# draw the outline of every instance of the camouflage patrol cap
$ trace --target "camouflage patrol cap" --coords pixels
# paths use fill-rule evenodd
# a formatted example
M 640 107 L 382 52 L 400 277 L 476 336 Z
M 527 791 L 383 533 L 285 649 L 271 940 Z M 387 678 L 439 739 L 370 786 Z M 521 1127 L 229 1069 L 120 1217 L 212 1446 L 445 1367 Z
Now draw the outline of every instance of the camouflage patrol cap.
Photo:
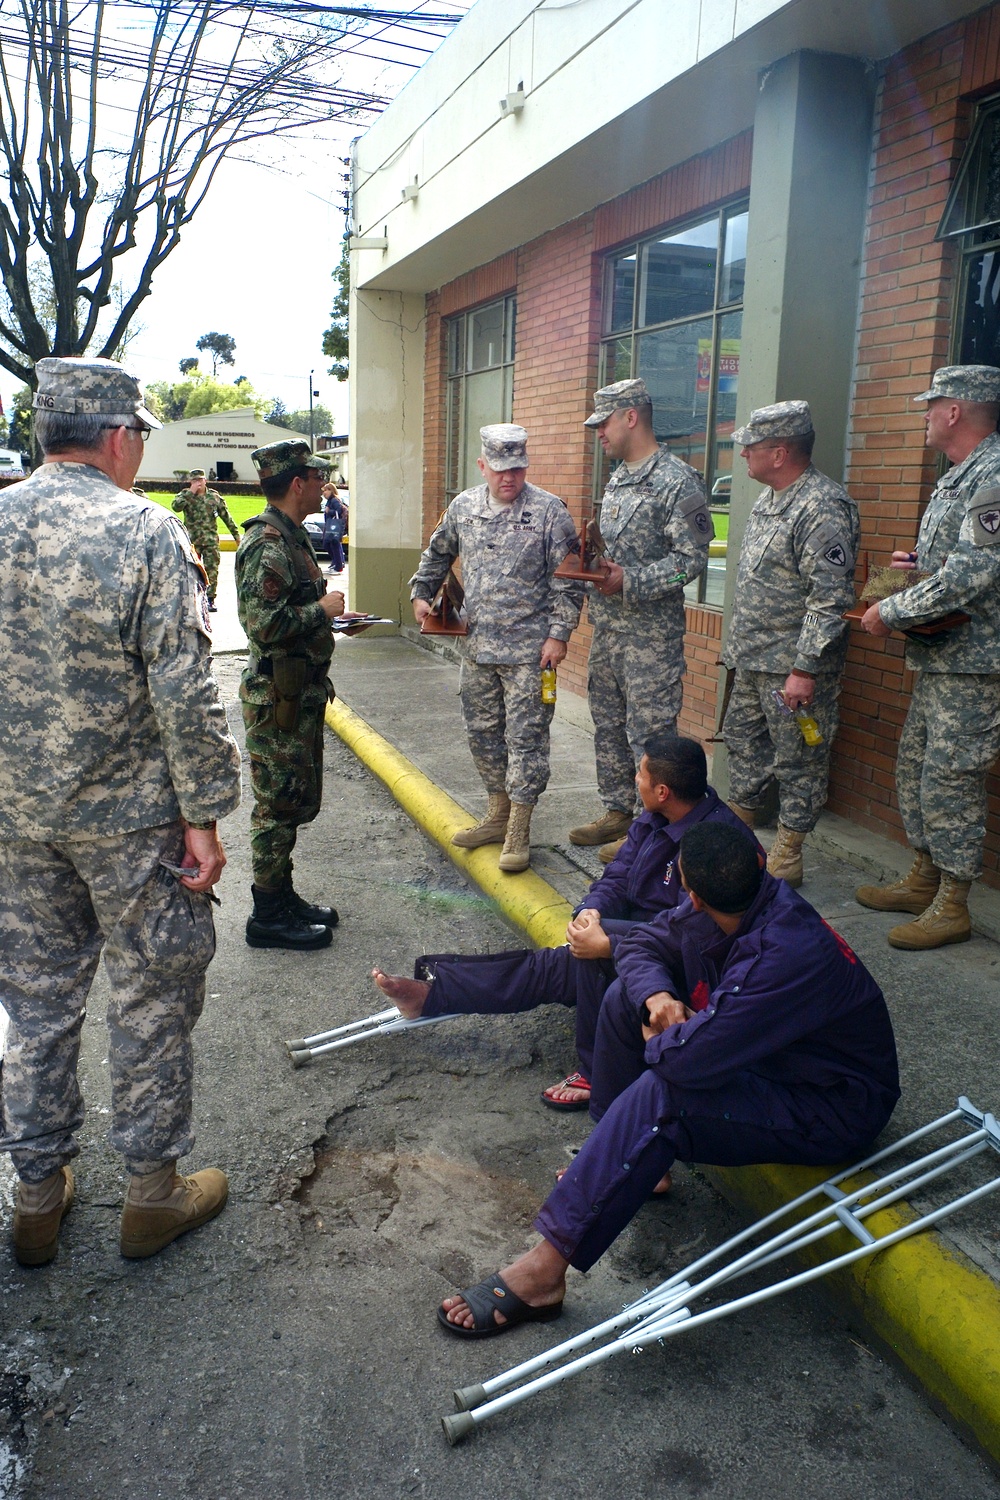
M 137 377 L 115 361 L 78 356 L 74 357 L 46 357 L 36 362 L 35 370 L 39 383 L 31 404 L 38 411 L 68 414 L 102 414 L 117 415 L 132 411 L 149 429 L 160 429 L 162 425 L 144 405 L 144 396 Z
M 322 471 L 330 469 L 330 461 L 325 457 L 311 452 L 308 443 L 303 440 L 283 440 L 252 451 L 251 458 L 260 479 L 275 477 L 301 466 Z
M 594 397 L 594 411 L 584 422 L 585 426 L 595 427 L 601 424 L 616 410 L 634 409 L 653 404 L 644 379 L 635 378 L 617 382 L 597 390 Z
M 206 478 L 206 471 L 202 468 L 195 468 L 188 471 L 188 479 L 202 478 Z
M 928 401 L 942 397 L 981 403 L 1000 403 L 1000 369 L 994 366 L 974 364 L 942 367 L 934 372 L 930 389 L 913 398 L 918 401 Z
M 528 436 L 526 429 L 516 424 L 492 424 L 481 428 L 482 458 L 489 468 L 497 472 L 529 466 L 526 447 Z
M 812 416 L 808 402 L 801 400 L 790 400 L 777 403 L 752 411 L 746 424 L 732 433 L 732 443 L 743 447 L 752 446 L 765 441 L 778 441 L 784 438 L 811 436 L 814 431 Z

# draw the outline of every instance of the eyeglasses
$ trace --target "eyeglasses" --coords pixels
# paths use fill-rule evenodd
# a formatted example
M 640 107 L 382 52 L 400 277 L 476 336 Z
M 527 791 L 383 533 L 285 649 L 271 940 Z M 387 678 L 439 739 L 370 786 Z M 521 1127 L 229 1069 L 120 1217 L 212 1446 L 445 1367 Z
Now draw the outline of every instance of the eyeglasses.
M 130 424 L 105 424 L 104 430 L 117 430 L 121 427 L 125 430 L 137 432 L 139 433 L 144 443 L 148 440 L 151 429 L 144 426 L 138 426 Z

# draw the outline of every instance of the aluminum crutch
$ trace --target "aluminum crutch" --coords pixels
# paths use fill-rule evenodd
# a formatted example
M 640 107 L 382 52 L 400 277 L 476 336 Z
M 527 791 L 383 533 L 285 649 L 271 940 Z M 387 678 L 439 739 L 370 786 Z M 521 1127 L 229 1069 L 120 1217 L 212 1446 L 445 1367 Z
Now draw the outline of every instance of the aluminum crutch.
M 600 1324 L 486 1382 L 454 1392 L 459 1414 L 441 1419 L 447 1439 L 453 1445 L 491 1416 L 619 1352 L 640 1349 L 789 1291 L 880 1251 L 926 1229 L 1000 1187 L 1000 1175 L 945 1205 L 876 1240 L 862 1221 L 991 1148 L 1000 1153 L 1000 1128 L 991 1114 L 982 1114 L 963 1095 L 957 1109 L 816 1186 L 744 1230 Z M 740 1298 L 700 1313 L 692 1313 L 688 1304 L 726 1282 L 802 1249 L 843 1227 L 860 1240 L 860 1247 Z M 845 1194 L 840 1184 L 940 1129 L 961 1121 L 974 1127 L 968 1134 Z M 694 1285 L 694 1279 L 711 1264 L 821 1195 L 833 1200 Z M 611 1333 L 616 1337 L 586 1354 L 568 1358 Z
M 295 1067 L 304 1066 L 316 1058 L 338 1049 L 375 1036 L 385 1036 L 457 1018 L 455 1014 L 406 1020 L 395 1006 L 353 1022 L 304 1038 L 286 1040 L 285 1046 Z

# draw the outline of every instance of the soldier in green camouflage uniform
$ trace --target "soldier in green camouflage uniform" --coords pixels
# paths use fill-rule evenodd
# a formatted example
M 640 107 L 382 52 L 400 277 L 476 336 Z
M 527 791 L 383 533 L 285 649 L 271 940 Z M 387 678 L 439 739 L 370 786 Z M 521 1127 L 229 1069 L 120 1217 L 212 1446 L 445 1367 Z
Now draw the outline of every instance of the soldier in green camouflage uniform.
M 849 632 L 842 613 L 854 604 L 854 574 L 860 531 L 858 507 L 842 486 L 815 469 L 810 460 L 814 436 L 811 412 L 806 401 L 786 401 L 753 411 L 747 425 L 733 433 L 734 446 L 741 445 L 751 476 L 766 486 L 753 507 L 742 539 L 731 622 L 723 659 L 736 673 L 722 732 L 729 755 L 731 805 L 750 823 L 772 779 L 779 787 L 779 827 L 768 861 L 768 872 L 797 886 L 802 882 L 802 841 L 815 824 L 827 798 L 831 747 L 838 725 L 838 701 Z M 805 709 L 816 719 L 823 743 L 808 746 L 792 712 L 783 712 L 774 698 L 777 692 L 786 710 Z
M 893 552 L 893 567 L 929 574 L 923 581 L 870 607 L 861 623 L 875 637 L 935 621 L 960 610 L 970 619 L 933 637 L 908 636 L 905 665 L 917 675 L 899 746 L 896 775 L 900 814 L 916 859 L 908 877 L 887 887 L 865 886 L 856 893 L 861 904 L 877 910 L 914 913 L 918 920 L 892 928 L 887 938 L 893 947 L 920 950 L 966 940 L 972 935 L 967 903 L 970 885 L 982 873 L 982 849 L 986 828 L 986 775 L 1000 753 L 1000 436 L 996 431 L 1000 405 L 1000 369 L 976 365 L 938 368 L 930 389 L 916 399 L 928 402 L 926 444 L 949 457 L 953 465 L 938 482 L 921 521 L 915 552 Z
M 178 521 L 162 509 L 129 493 L 143 451 L 139 433 L 158 424 L 145 408 L 137 380 L 110 360 L 46 358 L 37 363 L 36 430 L 46 460 L 27 480 L 5 491 L 0 539 L 0 590 L 5 600 L 0 662 L 0 1000 L 12 1019 L 2 1070 L 2 1134 L 21 1180 L 14 1221 L 14 1250 L 22 1264 L 41 1265 L 55 1256 L 60 1223 L 74 1196 L 71 1171 L 84 1105 L 75 1074 L 87 998 L 103 950 L 112 992 L 108 1007 L 112 1145 L 127 1161 L 131 1175 L 121 1226 L 121 1253 L 142 1258 L 216 1214 L 226 1202 L 226 1178 L 214 1169 L 179 1178 L 175 1160 L 192 1149 L 192 1031 L 202 1008 L 215 935 L 208 895 L 226 860 L 215 827 L 239 802 L 239 756 L 213 681 L 203 572 Z M 179 879 L 168 867 L 183 865 L 190 872 Z
M 588 668 L 588 698 L 594 722 L 597 778 L 604 816 L 570 831 L 569 840 L 578 845 L 604 844 L 602 860 L 613 856 L 630 825 L 635 805 L 635 777 L 646 744 L 654 738 L 675 733 L 682 701 L 685 619 L 684 586 L 705 571 L 713 529 L 700 474 L 658 443 L 652 427 L 652 402 L 643 379 L 620 381 L 595 392 L 594 409 L 584 425 L 595 428 L 606 455 L 621 461 L 612 473 L 601 504 L 600 525 L 610 560 L 604 582 L 590 585 L 589 616 L 593 631 Z
M 209 609 L 214 612 L 221 556 L 217 521 L 221 518 L 235 541 L 239 543 L 240 533 L 221 494 L 216 490 L 207 488 L 204 469 L 194 469 L 189 472 L 189 485 L 174 498 L 172 505 L 174 511 L 183 515 L 184 523 L 192 542 L 202 561 L 208 580 Z
M 311 949 L 329 945 L 338 917 L 333 907 L 311 905 L 298 896 L 292 885 L 292 855 L 299 826 L 316 818 L 321 805 L 325 708 L 332 689 L 327 675 L 334 646 L 330 620 L 344 611 L 343 594 L 326 592 L 326 583 L 301 521 L 320 506 L 321 486 L 327 475 L 328 460 L 312 454 L 303 440 L 288 440 L 269 445 L 251 454 L 269 503 L 262 514 L 249 520 L 235 560 L 238 614 L 252 650 L 240 689 L 254 799 L 251 827 L 254 908 L 245 933 L 250 946 Z
M 517 424 L 492 424 L 481 429 L 482 455 L 477 462 L 486 482 L 456 496 L 433 534 L 410 582 L 416 620 L 422 621 L 453 562 L 460 556 L 469 628 L 464 644 L 461 695 L 470 750 L 489 797 L 488 811 L 477 826 L 454 835 L 453 844 L 467 848 L 502 842 L 499 868 L 511 874 L 528 867 L 530 817 L 549 777 L 549 729 L 554 706 L 541 700 L 540 669 L 559 666 L 580 613 L 583 593 L 578 584 L 551 576 L 577 540 L 574 526 L 563 500 L 526 482 L 528 433 Z

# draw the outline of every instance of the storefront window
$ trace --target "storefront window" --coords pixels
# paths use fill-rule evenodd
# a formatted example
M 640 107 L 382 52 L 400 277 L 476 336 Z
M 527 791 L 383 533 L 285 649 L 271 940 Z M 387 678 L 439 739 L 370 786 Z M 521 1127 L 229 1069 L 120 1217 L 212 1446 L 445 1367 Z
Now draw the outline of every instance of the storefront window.
M 959 363 L 978 363 L 1000 366 L 1000 99 L 995 98 L 981 105 L 964 155 L 958 169 L 938 231 L 938 238 L 958 240 L 962 253 L 955 338 L 955 357 Z
M 606 332 L 602 346 L 601 385 L 636 375 L 646 380 L 652 399 L 655 436 L 703 475 L 716 521 L 717 541 L 707 574 L 687 587 L 688 599 L 722 608 L 725 574 L 724 538 L 727 531 L 733 455 L 732 443 L 738 382 L 748 214 L 745 204 L 739 204 L 622 250 L 610 257 L 607 265 Z M 598 449 L 597 497 L 603 491 L 608 468 Z
M 476 463 L 481 451 L 479 430 L 482 426 L 512 420 L 515 298 L 510 296 L 447 320 L 446 340 L 448 355 L 448 385 L 446 403 L 446 501 L 481 479 Z

